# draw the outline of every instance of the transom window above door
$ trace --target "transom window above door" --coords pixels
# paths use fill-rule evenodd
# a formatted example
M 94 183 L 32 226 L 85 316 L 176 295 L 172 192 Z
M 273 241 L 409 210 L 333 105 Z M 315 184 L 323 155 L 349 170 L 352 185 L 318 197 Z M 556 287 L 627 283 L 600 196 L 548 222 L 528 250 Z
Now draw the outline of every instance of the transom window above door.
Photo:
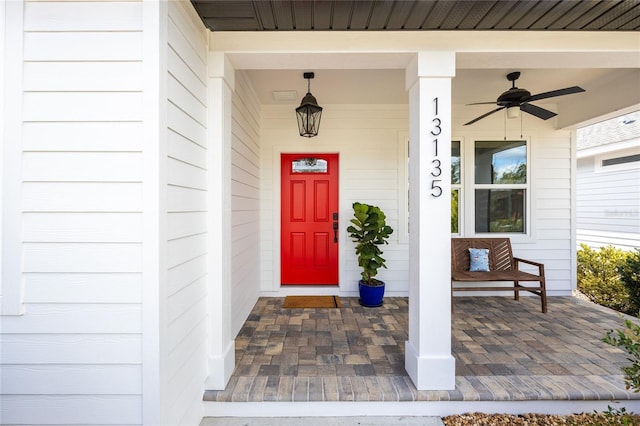
M 327 173 L 328 169 L 328 164 L 327 160 L 311 157 L 306 157 L 304 158 L 296 159 L 291 162 L 291 169 L 293 173 Z

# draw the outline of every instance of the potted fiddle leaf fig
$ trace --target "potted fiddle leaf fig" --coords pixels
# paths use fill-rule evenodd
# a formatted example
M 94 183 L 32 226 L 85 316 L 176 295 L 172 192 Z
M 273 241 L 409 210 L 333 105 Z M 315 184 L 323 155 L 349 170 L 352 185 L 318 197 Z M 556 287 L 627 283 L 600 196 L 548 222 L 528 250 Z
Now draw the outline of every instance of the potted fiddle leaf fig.
M 381 306 L 384 295 L 385 283 L 375 278 L 380 267 L 386 267 L 380 246 L 389 242 L 387 240 L 394 230 L 386 224 L 386 217 L 384 213 L 379 207 L 359 202 L 353 202 L 354 218 L 349 221 L 353 224 L 346 229 L 355 245 L 355 252 L 358 258 L 358 264 L 362 269 L 361 278 L 359 282 L 360 304 L 367 307 Z

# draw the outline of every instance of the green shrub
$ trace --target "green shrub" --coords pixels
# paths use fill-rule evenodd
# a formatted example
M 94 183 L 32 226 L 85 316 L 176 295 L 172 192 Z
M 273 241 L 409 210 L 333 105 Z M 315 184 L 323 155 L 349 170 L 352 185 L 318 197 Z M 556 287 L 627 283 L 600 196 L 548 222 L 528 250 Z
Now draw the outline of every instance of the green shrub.
M 619 270 L 624 263 L 626 257 L 626 253 L 611 246 L 602 247 L 597 251 L 582 243 L 577 253 L 577 286 L 579 290 L 594 302 L 621 312 L 627 313 L 631 312 L 629 294 L 622 280 Z
M 629 356 L 627 360 L 631 362 L 631 365 L 622 367 L 626 388 L 631 389 L 636 393 L 640 392 L 640 326 L 627 319 L 624 322 L 624 328 L 621 330 L 610 330 L 603 339 L 604 342 L 616 347 L 618 347 L 626 351 Z
M 635 251 L 626 253 L 626 260 L 619 266 L 618 271 L 628 293 L 629 299 L 629 304 L 628 313 L 632 315 L 638 315 L 640 312 L 640 249 L 635 248 Z

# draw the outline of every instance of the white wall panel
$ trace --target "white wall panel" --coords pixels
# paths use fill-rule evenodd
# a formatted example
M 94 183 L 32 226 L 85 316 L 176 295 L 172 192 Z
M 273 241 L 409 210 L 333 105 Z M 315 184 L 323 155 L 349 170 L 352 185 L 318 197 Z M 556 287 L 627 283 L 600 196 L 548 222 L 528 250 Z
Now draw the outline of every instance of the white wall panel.
M 237 333 L 256 302 L 259 293 L 260 261 L 260 182 L 258 178 L 260 174 L 260 109 L 257 97 L 244 73 L 236 71 L 236 89 L 232 102 L 233 106 L 232 141 L 231 153 L 232 163 L 231 173 L 232 213 L 232 261 L 232 332 Z
M 141 390 L 141 377 L 139 365 L 106 365 L 5 365 L 3 369 L 2 386 L 4 394 L 19 394 L 23 395 L 36 394 L 47 394 L 74 395 L 91 394 L 95 395 L 108 394 L 137 395 Z
M 166 378 L 165 401 L 171 424 L 193 423 L 200 420 L 199 414 L 202 407 L 195 402 L 201 400 L 207 373 L 207 330 L 205 320 L 207 316 L 207 244 L 209 236 L 207 226 L 207 165 L 206 161 L 207 103 L 206 70 L 207 32 L 188 1 L 175 1 L 168 4 L 169 18 L 168 23 L 167 68 L 167 184 L 167 281 L 166 320 L 169 330 L 162 336 L 166 340 L 167 364 L 163 374 Z
M 32 91 L 140 91 L 142 87 L 142 64 L 138 62 L 26 62 L 24 66 L 25 90 Z
M 206 221 L 206 212 L 185 212 L 183 213 L 169 213 L 168 218 L 168 238 L 171 240 L 185 236 L 190 236 L 207 232 Z
M 95 4 L 88 2 L 65 2 L 59 3 L 37 2 L 26 2 L 25 7 L 25 31 L 138 31 L 142 29 L 141 23 L 142 17 L 142 2 L 99 2 Z M 89 15 L 94 19 L 86 19 Z
M 82 1 L 25 2 L 22 75 L 22 140 L 17 142 L 22 147 L 21 260 L 25 315 L 1 318 L 3 424 L 142 424 L 142 255 L 143 105 L 142 2 Z
M 62 425 L 81 424 L 142 424 L 141 399 L 140 395 L 52 395 L 45 396 L 39 395 L 9 395 L 0 397 L 0 404 L 3 408 L 3 422 L 7 424 L 30 424 L 39 425 L 57 423 Z
M 25 151 L 36 151 L 40 150 L 49 152 L 62 151 L 98 151 L 102 152 L 117 151 L 142 151 L 142 122 L 75 122 L 71 123 L 63 122 L 30 122 L 23 125 L 23 147 Z
M 200 145 L 205 146 L 206 144 L 206 128 L 186 113 L 172 103 L 168 103 L 168 128 L 191 141 Z
M 23 213 L 23 241 L 28 242 L 116 242 L 125 243 L 139 242 L 141 238 L 142 216 L 138 213 L 103 213 L 58 212 L 54 213 Z
M 142 252 L 141 243 L 127 244 L 118 243 L 111 244 L 89 243 L 24 243 L 24 257 L 23 272 L 137 272 L 141 271 Z
M 127 303 L 140 303 L 142 290 L 142 277 L 140 273 L 129 273 L 125 272 L 107 273 L 50 272 L 46 273 L 39 272 L 37 273 L 27 273 L 23 275 L 25 286 L 25 303 Z
M 72 183 L 42 182 L 25 182 L 23 186 L 23 211 L 100 212 L 140 212 L 142 200 L 142 188 L 140 184 L 124 183 L 88 183 L 84 182 Z
M 173 158 L 180 159 L 185 162 L 201 168 L 206 169 L 206 147 L 188 139 L 172 130 L 168 131 L 168 156 Z
M 87 334 L 6 334 L 0 337 L 0 343 L 3 349 L 3 363 L 8 364 L 113 364 L 139 364 L 141 360 L 141 340 L 139 335 L 132 334 L 128 335 L 116 334 L 112 335 L 104 334 L 99 335 Z
M 207 186 L 207 173 L 206 169 L 201 168 L 177 159 L 169 158 L 168 161 L 169 184 L 185 187 L 205 190 Z
M 25 181 L 81 182 L 140 182 L 142 178 L 142 155 L 138 153 L 72 152 L 28 152 L 23 155 L 23 172 Z
M 133 61 L 142 59 L 142 34 L 138 32 L 33 32 L 24 34 L 24 60 L 29 61 Z M 85 20 L 90 21 L 94 16 L 87 16 Z
M 194 96 L 186 87 L 172 76 L 169 76 L 168 81 L 168 94 L 170 102 L 171 102 L 202 125 L 206 126 L 207 119 L 206 114 L 206 107 L 198 97 Z
M 139 121 L 142 117 L 142 93 L 118 92 L 27 92 L 24 96 L 24 121 Z
M 28 314 L 21 317 L 3 317 L 3 333 L 14 334 L 79 334 L 139 334 L 141 330 L 141 306 L 137 304 L 32 304 L 28 306 Z
M 180 264 L 168 270 L 168 293 L 173 294 L 194 281 L 207 274 L 207 260 L 206 255 L 203 255 Z
M 189 188 L 174 186 L 173 185 L 168 187 L 167 194 L 167 203 L 169 212 L 181 212 L 202 211 L 206 211 L 206 201 L 204 198 L 206 192 L 204 190 Z
M 200 78 L 182 59 L 173 49 L 169 49 L 168 54 L 168 61 L 169 73 L 178 81 L 195 97 L 204 105 L 207 99 L 205 90 L 206 85 Z
M 204 234 L 196 234 L 198 235 L 188 236 L 168 241 L 167 260 L 169 268 L 171 268 L 179 264 L 183 263 L 200 256 L 206 252 L 206 242 L 207 236 Z

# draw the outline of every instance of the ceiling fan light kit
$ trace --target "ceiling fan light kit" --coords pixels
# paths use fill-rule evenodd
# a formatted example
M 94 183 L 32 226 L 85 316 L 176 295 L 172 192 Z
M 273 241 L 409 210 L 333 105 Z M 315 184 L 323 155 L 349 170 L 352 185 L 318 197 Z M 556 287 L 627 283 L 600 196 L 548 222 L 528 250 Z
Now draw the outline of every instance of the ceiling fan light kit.
M 553 112 L 529 103 L 534 101 L 583 92 L 586 90 L 578 86 L 575 86 L 532 95 L 528 90 L 516 87 L 515 82 L 520 76 L 521 72 L 518 71 L 507 74 L 506 79 L 512 83 L 512 87 L 500 95 L 495 102 L 483 102 L 468 104 L 469 105 L 494 104 L 498 105 L 498 107 L 464 124 L 470 125 L 500 110 L 507 109 L 507 115 L 510 119 L 519 117 L 519 112 L 523 111 L 543 120 L 547 120 L 557 115 Z

